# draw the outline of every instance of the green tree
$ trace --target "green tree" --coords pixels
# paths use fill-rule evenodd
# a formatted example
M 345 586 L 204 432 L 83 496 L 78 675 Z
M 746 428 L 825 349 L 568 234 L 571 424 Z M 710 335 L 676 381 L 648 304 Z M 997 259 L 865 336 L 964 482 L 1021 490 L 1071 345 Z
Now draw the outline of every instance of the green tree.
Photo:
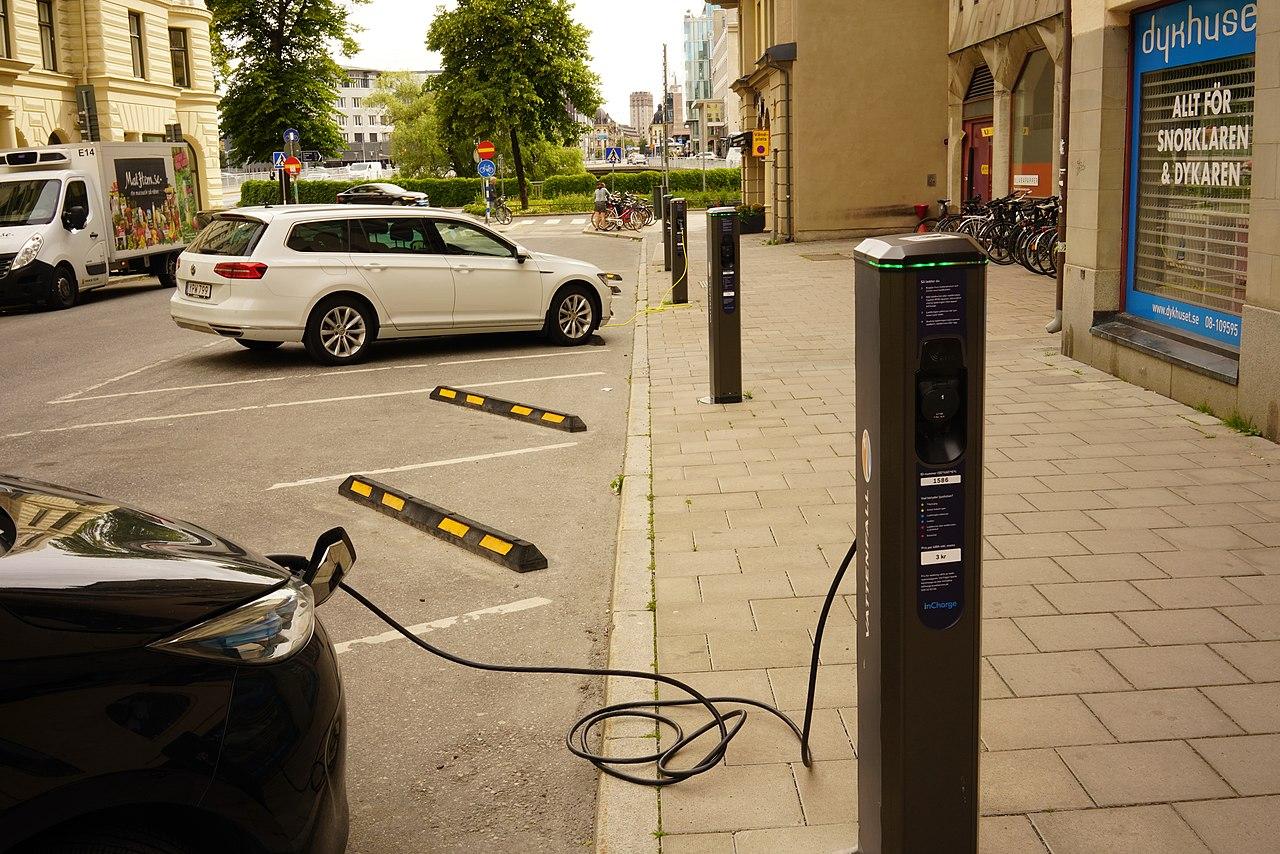
M 340 0 L 206 0 L 213 17 L 211 25 L 215 66 L 225 87 L 220 106 L 222 132 L 230 141 L 235 163 L 268 161 L 271 152 L 281 147 L 283 130 L 291 127 L 299 130 L 303 147 L 334 156 L 346 147 L 332 108 L 346 75 L 330 53 L 333 45 L 346 57 L 356 52 L 355 27 L 349 20 L 349 4 Z M 366 0 L 351 0 L 352 6 Z
M 400 174 L 406 177 L 435 177 L 451 168 L 450 154 L 441 136 L 438 118 L 435 109 L 435 97 L 427 83 L 420 82 L 411 72 L 398 71 L 381 73 L 373 92 L 362 101 L 366 106 L 381 108 L 394 126 L 391 136 L 390 152 Z
M 427 35 L 427 48 L 442 55 L 442 73 L 434 82 L 438 108 L 448 138 L 477 140 L 490 135 L 508 137 L 523 206 L 528 207 L 528 189 L 520 141 L 546 140 L 565 144 L 581 131 L 572 110 L 591 115 L 600 106 L 599 79 L 589 68 L 588 29 L 572 21 L 570 0 L 458 0 L 455 10 L 438 9 Z

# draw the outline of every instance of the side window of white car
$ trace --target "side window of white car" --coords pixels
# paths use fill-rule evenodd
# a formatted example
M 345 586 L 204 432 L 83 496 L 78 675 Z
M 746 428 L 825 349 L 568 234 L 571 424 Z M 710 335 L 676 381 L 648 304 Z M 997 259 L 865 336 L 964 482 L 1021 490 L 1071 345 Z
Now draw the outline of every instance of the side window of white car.
M 347 252 L 347 219 L 300 223 L 294 226 L 286 243 L 289 249 L 300 252 L 339 252 Z
M 464 255 L 494 257 L 514 257 L 510 247 L 483 231 L 466 223 L 452 220 L 436 220 L 435 225 L 447 255 Z
M 428 232 L 426 220 L 415 217 L 379 217 L 351 219 L 351 253 L 436 254 Z

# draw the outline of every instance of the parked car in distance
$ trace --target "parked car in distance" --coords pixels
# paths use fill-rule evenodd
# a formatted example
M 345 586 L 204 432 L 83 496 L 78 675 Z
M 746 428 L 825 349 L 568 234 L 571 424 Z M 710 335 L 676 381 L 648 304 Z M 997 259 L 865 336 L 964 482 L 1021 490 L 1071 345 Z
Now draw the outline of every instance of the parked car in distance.
M 348 836 L 344 698 L 334 649 L 315 613 L 351 568 L 356 555 L 344 531 L 335 528 L 320 537 L 310 558 L 294 555 L 263 556 L 195 526 L 75 490 L 0 474 L 0 757 L 0 851 L 47 854 L 122 852 L 154 854 L 218 854 L 228 852 L 340 854 Z
M 690 155 L 691 159 L 700 160 L 714 160 L 719 159 L 714 151 L 705 151 L 697 154 Z
M 429 206 L 428 194 L 416 191 L 410 191 L 391 183 L 369 183 L 350 188 L 337 194 L 336 201 L 341 204 L 370 204 L 416 206 Z
M 469 216 L 431 208 L 395 209 L 369 206 L 293 205 L 241 208 L 218 215 L 182 256 L 178 265 L 179 285 L 169 307 L 173 320 L 182 328 L 229 337 L 252 350 L 271 350 L 286 342 L 302 342 L 312 358 L 327 365 L 360 361 L 376 340 L 474 333 L 544 331 L 556 344 L 581 345 L 612 317 L 612 300 L 620 277 L 586 262 L 530 251 Z
M 627 161 L 627 165 L 646 165 L 648 161 L 644 154 L 637 153 L 628 154 Z

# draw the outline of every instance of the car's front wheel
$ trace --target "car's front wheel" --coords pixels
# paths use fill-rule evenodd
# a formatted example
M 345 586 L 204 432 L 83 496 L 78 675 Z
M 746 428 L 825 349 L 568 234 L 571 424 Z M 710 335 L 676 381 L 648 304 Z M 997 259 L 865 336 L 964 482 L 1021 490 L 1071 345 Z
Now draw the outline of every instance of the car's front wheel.
M 580 285 L 573 285 L 560 291 L 553 299 L 548 312 L 546 331 L 553 341 L 563 346 L 574 346 L 587 343 L 600 321 L 599 312 L 587 289 Z
M 355 298 L 339 295 L 322 301 L 313 311 L 308 322 L 304 338 L 304 346 L 310 356 L 321 363 L 335 365 L 354 363 L 364 358 L 376 336 L 376 321 L 366 305 Z

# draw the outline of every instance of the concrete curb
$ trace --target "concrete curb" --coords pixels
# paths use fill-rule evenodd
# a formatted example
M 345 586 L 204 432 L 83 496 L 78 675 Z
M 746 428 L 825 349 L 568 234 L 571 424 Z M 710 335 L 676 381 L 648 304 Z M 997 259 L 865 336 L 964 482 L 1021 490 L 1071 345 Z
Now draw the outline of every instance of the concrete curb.
M 655 663 L 655 613 L 648 608 L 653 596 L 649 523 L 651 480 L 650 395 L 647 318 L 643 310 L 648 302 L 648 258 L 642 249 L 638 275 L 629 412 L 613 590 L 609 667 L 653 671 Z M 660 851 L 658 797 L 658 789 L 635 785 L 601 774 L 599 779 L 595 838 L 597 852 L 604 854 L 656 854 Z M 604 728 L 604 754 L 635 755 L 653 752 L 655 741 L 641 736 L 653 731 L 653 725 L 639 720 L 622 722 L 608 721 Z M 653 685 L 633 679 L 609 678 L 606 684 L 606 704 L 653 699 Z
M 643 234 L 635 232 L 609 231 L 600 231 L 590 226 L 582 230 L 583 234 L 609 238 L 618 239 L 624 239 L 636 241 L 643 241 L 644 237 Z

